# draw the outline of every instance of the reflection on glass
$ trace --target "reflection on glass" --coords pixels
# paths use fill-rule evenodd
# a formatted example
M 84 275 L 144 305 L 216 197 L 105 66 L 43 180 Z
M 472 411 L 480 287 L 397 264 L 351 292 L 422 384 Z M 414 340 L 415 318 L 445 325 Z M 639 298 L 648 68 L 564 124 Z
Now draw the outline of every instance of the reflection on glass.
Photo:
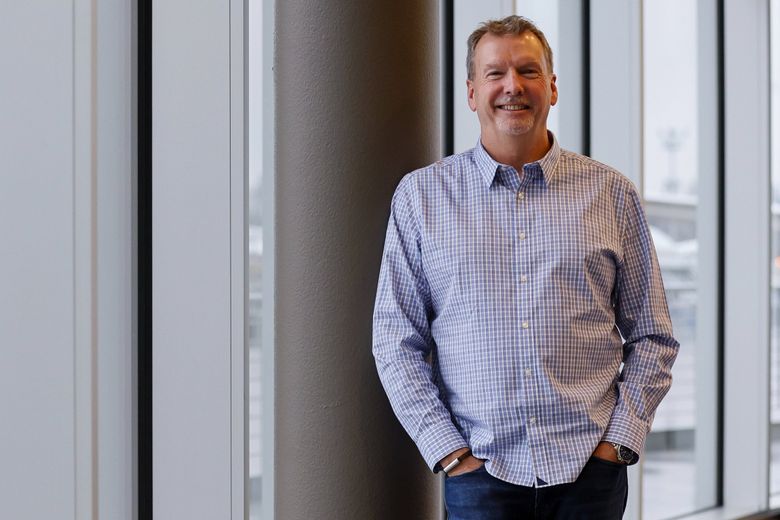
M 770 379 L 770 507 L 775 508 L 780 507 L 780 125 L 780 65 L 780 10 L 775 2 L 770 2 L 770 10 L 771 102 L 771 181 L 772 185 L 771 194 L 771 317 Z
M 714 6 L 700 0 L 656 0 L 643 3 L 644 173 L 644 192 L 647 214 L 663 275 L 667 299 L 676 337 L 682 346 L 673 370 L 674 384 L 657 412 L 652 431 L 647 440 L 642 476 L 643 492 L 642 518 L 662 519 L 680 516 L 715 505 L 716 440 L 715 435 L 715 365 L 710 360 L 717 358 L 714 315 L 710 311 L 704 289 L 713 285 L 716 257 L 701 250 L 705 233 L 714 236 L 715 218 L 702 218 L 702 207 L 714 207 L 715 192 L 710 189 L 716 178 L 717 143 L 703 122 L 716 105 L 710 102 L 716 94 L 709 86 L 713 75 L 703 71 L 714 71 L 715 58 L 702 49 L 702 30 L 706 35 L 712 28 L 704 25 L 715 21 L 704 14 L 714 12 Z
M 263 266 L 263 224 L 262 220 L 263 148 L 263 107 L 262 1 L 249 0 L 248 5 L 249 20 L 248 27 L 248 150 L 248 184 L 249 188 L 248 205 L 248 288 L 249 292 L 248 327 L 248 462 L 248 495 L 250 520 L 258 520 L 262 518 L 263 438 L 262 387 L 263 358 L 262 339 Z

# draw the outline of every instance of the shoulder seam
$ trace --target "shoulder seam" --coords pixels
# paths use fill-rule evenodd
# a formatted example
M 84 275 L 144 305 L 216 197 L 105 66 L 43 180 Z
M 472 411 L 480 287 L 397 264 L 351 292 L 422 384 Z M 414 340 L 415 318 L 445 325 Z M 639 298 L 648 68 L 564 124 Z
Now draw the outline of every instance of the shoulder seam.
M 594 167 L 608 175 L 624 185 L 634 186 L 633 182 L 624 174 L 615 168 L 592 158 L 587 156 L 566 150 L 562 150 L 562 155 L 572 160 L 576 161 L 582 165 L 588 167 Z

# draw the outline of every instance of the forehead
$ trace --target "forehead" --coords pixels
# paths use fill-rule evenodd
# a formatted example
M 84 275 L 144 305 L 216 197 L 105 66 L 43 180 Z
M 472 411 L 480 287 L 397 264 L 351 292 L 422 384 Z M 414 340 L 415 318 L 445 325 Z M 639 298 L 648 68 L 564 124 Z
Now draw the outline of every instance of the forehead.
M 533 33 L 527 31 L 519 35 L 496 35 L 488 32 L 480 39 L 475 48 L 475 59 L 477 67 L 494 62 L 516 62 L 520 61 L 527 62 L 534 61 L 545 64 L 544 49 L 540 41 Z

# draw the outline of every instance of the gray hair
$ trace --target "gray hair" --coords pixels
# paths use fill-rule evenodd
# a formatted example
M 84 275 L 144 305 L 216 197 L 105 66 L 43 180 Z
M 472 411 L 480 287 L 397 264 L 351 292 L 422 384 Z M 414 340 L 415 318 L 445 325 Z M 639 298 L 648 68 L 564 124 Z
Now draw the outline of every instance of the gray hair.
M 478 43 L 483 36 L 488 33 L 498 36 L 513 35 L 520 35 L 526 32 L 532 33 L 541 43 L 550 73 L 553 71 L 553 54 L 549 44 L 543 32 L 530 20 L 524 17 L 515 15 L 512 15 L 499 20 L 489 20 L 480 24 L 474 32 L 472 32 L 467 41 L 468 46 L 466 63 L 467 67 L 467 76 L 469 80 L 473 80 L 475 74 L 474 67 L 474 57 L 475 49 Z

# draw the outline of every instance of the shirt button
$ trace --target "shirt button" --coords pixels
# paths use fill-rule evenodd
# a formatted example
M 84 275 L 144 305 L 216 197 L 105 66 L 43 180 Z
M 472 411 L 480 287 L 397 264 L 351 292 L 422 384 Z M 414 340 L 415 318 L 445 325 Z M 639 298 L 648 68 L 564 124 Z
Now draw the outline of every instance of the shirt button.
M 522 324 L 522 328 L 525 329 L 529 328 L 529 323 L 527 321 L 523 321 Z
M 525 283 L 526 281 L 527 283 L 527 276 L 525 275 L 521 275 L 521 279 L 520 277 L 521 282 Z
M 528 368 L 526 368 L 524 372 L 527 377 L 531 377 L 532 375 L 532 369 Z
M 524 232 L 520 232 L 519 235 L 520 240 L 524 240 L 526 238 L 526 234 Z
M 518 192 L 517 195 L 518 200 L 523 200 L 525 196 L 524 193 L 525 192 Z
M 529 420 L 530 424 L 536 424 L 537 420 L 536 417 L 531 417 Z

